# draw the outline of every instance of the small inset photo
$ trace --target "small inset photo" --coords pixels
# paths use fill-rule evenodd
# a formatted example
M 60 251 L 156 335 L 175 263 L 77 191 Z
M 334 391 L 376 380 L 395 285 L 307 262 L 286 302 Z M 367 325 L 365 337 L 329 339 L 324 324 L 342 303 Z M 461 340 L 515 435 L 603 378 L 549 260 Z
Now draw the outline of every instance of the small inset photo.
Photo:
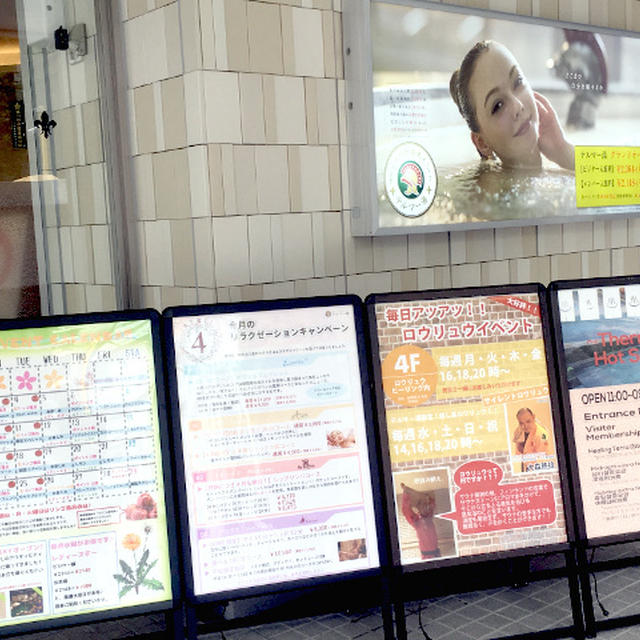
M 364 538 L 360 538 L 356 539 L 348 540 L 338 542 L 338 546 L 339 560 L 341 561 L 354 560 L 367 557 L 366 542 Z
M 349 448 L 355 446 L 356 441 L 353 429 L 346 431 L 335 429 L 327 432 L 327 445 L 331 448 Z
M 456 543 L 452 522 L 434 516 L 451 511 L 451 500 L 449 476 L 447 468 L 431 468 L 433 469 L 404 472 L 394 474 L 394 485 L 397 510 L 397 519 L 399 540 L 402 564 L 456 556 Z
M 43 605 L 42 586 L 19 589 L 10 591 L 10 606 L 12 618 L 23 616 L 28 616 L 43 613 Z
M 154 498 L 150 494 L 145 492 L 138 496 L 136 502 L 130 504 L 124 509 L 126 520 L 137 520 L 157 518 L 157 504 Z
M 555 446 L 549 397 L 545 397 L 518 403 L 513 402 L 505 404 L 506 418 L 509 434 L 512 469 L 513 474 L 551 471 L 557 468 Z

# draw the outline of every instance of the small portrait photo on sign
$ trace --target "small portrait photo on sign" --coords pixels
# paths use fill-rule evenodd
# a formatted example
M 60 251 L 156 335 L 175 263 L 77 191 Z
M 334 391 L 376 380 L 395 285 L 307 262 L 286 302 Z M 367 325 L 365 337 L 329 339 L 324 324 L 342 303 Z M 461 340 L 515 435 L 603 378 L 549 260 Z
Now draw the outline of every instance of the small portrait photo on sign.
M 513 473 L 527 473 L 553 470 L 557 468 L 557 464 L 549 397 L 544 398 L 532 399 L 521 402 L 514 402 L 506 404 L 506 422 L 508 426 Z
M 439 468 L 397 474 L 394 479 L 400 552 L 404 562 L 414 562 L 456 556 L 455 539 L 452 522 L 437 518 L 437 514 L 451 512 L 451 499 L 449 475 L 447 469 Z

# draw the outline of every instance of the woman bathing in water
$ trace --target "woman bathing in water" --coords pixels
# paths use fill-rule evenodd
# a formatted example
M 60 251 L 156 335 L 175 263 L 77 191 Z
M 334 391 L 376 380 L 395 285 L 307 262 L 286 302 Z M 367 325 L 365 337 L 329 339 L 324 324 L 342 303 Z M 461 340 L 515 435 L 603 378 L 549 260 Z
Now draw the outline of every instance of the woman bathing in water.
M 484 41 L 476 44 L 466 55 L 459 69 L 454 72 L 450 81 L 450 92 L 471 131 L 471 139 L 482 158 L 498 160 L 503 167 L 529 169 L 539 169 L 542 165 L 542 155 L 565 170 L 575 171 L 574 148 L 567 140 L 556 113 L 547 98 L 532 90 L 513 55 L 505 46 L 493 41 Z

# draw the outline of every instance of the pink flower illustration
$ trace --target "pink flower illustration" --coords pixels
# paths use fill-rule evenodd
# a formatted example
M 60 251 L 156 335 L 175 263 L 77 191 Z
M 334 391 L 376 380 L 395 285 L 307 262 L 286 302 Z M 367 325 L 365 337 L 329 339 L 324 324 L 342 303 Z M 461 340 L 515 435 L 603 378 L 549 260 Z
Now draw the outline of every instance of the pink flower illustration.
M 33 384 L 36 380 L 36 377 L 32 377 L 28 371 L 26 371 L 22 377 L 18 375 L 16 380 L 19 382 L 18 389 L 20 390 L 24 389 L 33 390 Z

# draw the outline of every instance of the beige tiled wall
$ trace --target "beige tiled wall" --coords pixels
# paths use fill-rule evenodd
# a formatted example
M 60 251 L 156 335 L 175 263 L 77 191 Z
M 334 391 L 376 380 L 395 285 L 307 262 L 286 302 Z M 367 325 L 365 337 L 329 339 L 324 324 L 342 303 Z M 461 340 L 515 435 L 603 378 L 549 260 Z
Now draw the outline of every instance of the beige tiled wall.
M 53 190 L 42 202 L 43 239 L 47 260 L 46 270 L 50 288 L 49 302 L 51 313 L 75 313 L 114 309 L 116 301 L 112 270 L 112 249 L 109 228 L 109 213 L 102 136 L 96 57 L 96 27 L 92 6 L 83 0 L 64 0 L 65 22 L 69 25 L 85 23 L 87 32 L 87 55 L 75 64 L 69 64 L 69 52 L 54 50 L 47 53 L 51 116 L 58 124 L 46 146 L 58 181 L 45 188 Z M 39 70 L 45 63 L 42 52 L 35 52 L 34 57 L 34 89 L 36 108 L 45 101 L 44 76 L 38 77 Z
M 348 185 L 350 168 L 346 164 L 346 109 L 344 101 L 341 19 L 344 0 L 120 0 L 126 48 L 136 207 L 140 244 L 135 249 L 140 261 L 144 302 L 160 309 L 171 304 L 202 303 L 351 292 L 363 296 L 373 292 L 539 281 L 637 272 L 640 255 L 640 220 L 621 220 L 378 238 L 354 238 L 350 234 Z M 640 4 L 635 0 L 458 0 L 457 5 L 640 31 Z M 74 272 L 90 261 L 86 250 L 74 261 L 57 266 L 61 272 Z M 106 238 L 93 230 L 89 242 L 95 251 L 105 247 Z M 105 265 L 93 264 L 95 283 L 104 284 Z M 78 218 L 72 201 L 64 215 L 73 220 Z M 74 244 L 78 237 L 70 234 L 55 241 Z M 74 178 L 80 185 L 87 178 L 76 171 Z M 82 112 L 92 114 L 90 104 Z

